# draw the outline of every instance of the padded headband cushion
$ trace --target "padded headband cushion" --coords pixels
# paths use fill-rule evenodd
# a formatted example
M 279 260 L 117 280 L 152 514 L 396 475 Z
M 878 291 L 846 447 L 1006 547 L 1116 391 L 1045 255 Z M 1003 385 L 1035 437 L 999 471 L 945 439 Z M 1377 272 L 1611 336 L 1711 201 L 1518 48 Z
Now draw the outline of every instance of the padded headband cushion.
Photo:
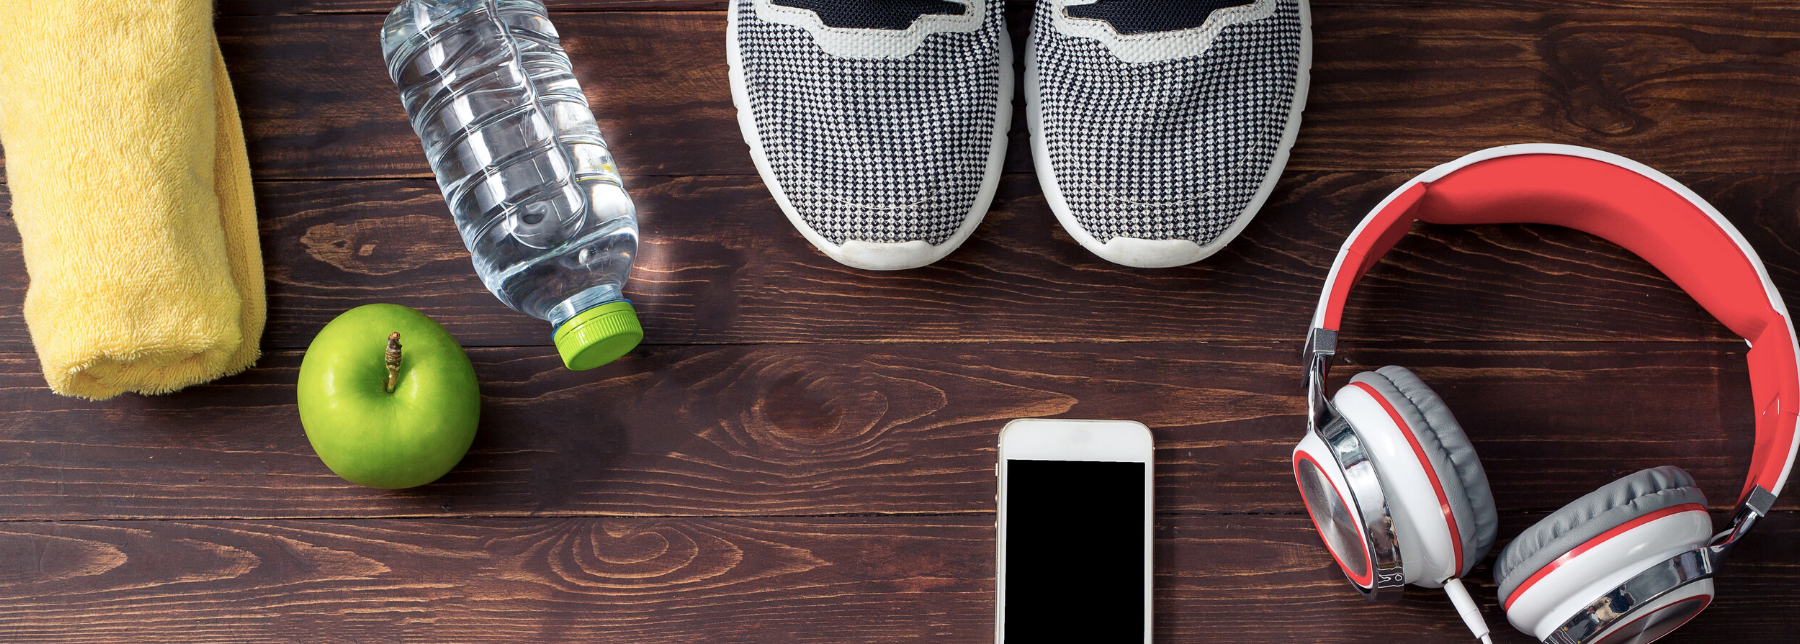
M 1463 568 L 1458 574 L 1465 574 L 1487 555 L 1497 539 L 1497 513 L 1485 472 L 1472 445 L 1448 407 L 1434 391 L 1412 372 L 1400 366 L 1387 366 L 1372 372 L 1365 372 L 1354 377 L 1351 382 L 1366 384 L 1382 395 L 1400 415 L 1429 459 L 1450 504 L 1462 542 Z
M 1663 174 L 1626 158 L 1586 148 L 1545 143 L 1489 148 L 1432 169 L 1394 193 L 1364 219 L 1338 254 L 1312 322 L 1318 328 L 1339 330 L 1344 306 L 1355 283 L 1405 234 L 1414 221 L 1443 224 L 1543 223 L 1568 227 L 1602 237 L 1647 260 L 1733 332 L 1751 342 L 1748 358 L 1757 437 L 1742 498 L 1756 485 L 1779 494 L 1800 447 L 1800 361 L 1789 315 L 1758 257 L 1734 227 L 1700 197 Z
M 1653 512 L 1688 503 L 1706 504 L 1705 497 L 1689 474 L 1675 466 L 1662 466 L 1640 471 L 1608 484 L 1551 514 L 1523 533 L 1504 548 L 1494 567 L 1499 600 L 1504 605 L 1518 586 L 1556 559 L 1607 531 Z

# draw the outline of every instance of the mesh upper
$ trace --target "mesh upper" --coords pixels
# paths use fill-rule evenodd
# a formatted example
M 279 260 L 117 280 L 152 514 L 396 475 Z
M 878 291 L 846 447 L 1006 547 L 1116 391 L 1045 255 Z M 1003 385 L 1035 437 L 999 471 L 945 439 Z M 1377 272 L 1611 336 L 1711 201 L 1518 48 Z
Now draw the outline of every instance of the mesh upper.
M 738 47 L 748 101 L 772 176 L 764 177 L 787 195 L 797 215 L 820 236 L 836 245 L 852 240 L 889 243 L 922 240 L 935 246 L 950 239 L 972 212 L 993 151 L 996 124 L 1001 98 L 999 38 L 1004 34 L 1003 2 L 987 2 L 983 26 L 973 33 L 931 33 L 915 53 L 900 59 L 855 59 L 831 55 L 819 47 L 806 29 L 759 20 L 751 0 L 738 0 Z
M 1053 176 L 1078 224 L 1102 243 L 1119 236 L 1153 240 L 1184 239 L 1205 246 L 1243 215 L 1273 166 L 1297 93 L 1303 31 L 1298 0 L 1275 0 L 1272 16 L 1225 27 L 1199 56 L 1137 64 L 1121 61 L 1099 40 L 1061 35 L 1050 20 L 1060 1 L 1040 0 L 1034 26 L 1042 143 L 1047 150 Z

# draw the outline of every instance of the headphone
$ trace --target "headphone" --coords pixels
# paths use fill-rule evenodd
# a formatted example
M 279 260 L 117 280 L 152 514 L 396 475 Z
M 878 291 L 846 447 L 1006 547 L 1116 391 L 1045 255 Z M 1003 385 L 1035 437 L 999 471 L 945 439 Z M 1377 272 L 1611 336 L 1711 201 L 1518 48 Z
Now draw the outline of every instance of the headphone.
M 1293 453 L 1294 475 L 1315 528 L 1351 583 L 1369 599 L 1397 597 L 1405 584 L 1444 588 L 1469 628 L 1485 643 L 1489 635 L 1480 609 L 1459 580 L 1490 552 L 1496 540 L 1497 514 L 1484 470 L 1459 424 L 1439 396 L 1411 371 L 1395 365 L 1359 374 L 1328 400 L 1324 389 L 1347 296 L 1357 281 L 1418 221 L 1442 224 L 1542 223 L 1574 228 L 1611 241 L 1649 261 L 1751 347 L 1747 354 L 1756 418 L 1752 464 L 1729 529 L 1714 536 L 1705 497 L 1687 472 L 1670 465 L 1626 475 L 1556 511 L 1516 537 L 1501 551 L 1493 568 L 1500 604 L 1514 627 L 1548 644 L 1646 644 L 1674 630 L 1705 608 L 1714 597 L 1712 577 L 1729 550 L 1773 505 L 1797 457 L 1796 405 L 1800 405 L 1800 365 L 1790 316 L 1757 255 L 1737 230 L 1698 195 L 1649 167 L 1609 153 L 1565 145 L 1532 144 L 1490 148 L 1427 171 L 1390 194 L 1353 230 L 1332 267 L 1306 341 L 1308 432 Z

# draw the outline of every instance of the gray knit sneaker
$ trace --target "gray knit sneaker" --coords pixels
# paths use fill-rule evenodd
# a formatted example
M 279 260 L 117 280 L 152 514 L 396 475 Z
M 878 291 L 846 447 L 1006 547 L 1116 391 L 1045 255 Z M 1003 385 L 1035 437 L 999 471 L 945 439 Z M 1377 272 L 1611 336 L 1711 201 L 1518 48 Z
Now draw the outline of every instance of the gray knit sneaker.
M 780 207 L 805 238 L 833 259 L 857 268 L 887 270 L 920 267 L 940 259 L 959 246 L 982 220 L 997 188 L 1010 122 L 1013 85 L 1012 58 L 1000 0 L 733 0 L 728 31 L 730 78 L 739 121 L 757 167 Z
M 1049 205 L 1067 231 L 1087 249 L 1114 263 L 1147 268 L 1185 265 L 1212 255 L 1241 232 L 1270 195 L 1294 144 L 1306 98 L 1311 54 L 1308 0 L 1038 0 L 1026 64 L 1026 92 L 1034 158 Z

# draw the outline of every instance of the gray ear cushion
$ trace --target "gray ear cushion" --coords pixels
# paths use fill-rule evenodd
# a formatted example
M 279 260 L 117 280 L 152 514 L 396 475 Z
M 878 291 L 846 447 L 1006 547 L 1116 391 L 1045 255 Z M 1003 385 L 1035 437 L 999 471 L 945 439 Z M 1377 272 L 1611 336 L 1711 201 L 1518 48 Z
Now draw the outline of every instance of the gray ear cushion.
M 1640 471 L 1610 483 L 1549 515 L 1505 546 L 1494 567 L 1499 600 L 1505 603 L 1519 585 L 1553 561 L 1599 535 L 1634 519 L 1667 508 L 1688 503 L 1706 504 L 1705 497 L 1686 472 L 1675 466 L 1663 466 Z
M 1350 381 L 1364 383 L 1383 395 L 1402 417 L 1429 459 L 1450 504 L 1462 545 L 1464 564 L 1459 576 L 1467 573 L 1489 553 L 1497 538 L 1497 513 L 1485 472 L 1471 444 L 1447 406 L 1431 388 L 1409 370 L 1398 366 L 1387 366 L 1372 372 L 1363 372 Z

